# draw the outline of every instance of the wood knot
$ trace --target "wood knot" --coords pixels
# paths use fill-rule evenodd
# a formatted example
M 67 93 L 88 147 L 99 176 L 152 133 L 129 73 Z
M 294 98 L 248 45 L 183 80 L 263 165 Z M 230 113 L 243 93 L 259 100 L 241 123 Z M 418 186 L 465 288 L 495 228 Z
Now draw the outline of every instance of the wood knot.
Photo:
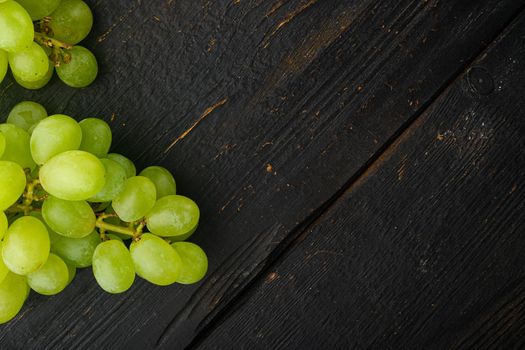
M 494 88 L 494 83 L 492 78 L 489 72 L 485 68 L 479 67 L 472 67 L 467 74 L 467 80 L 471 90 L 481 95 L 488 95 L 493 92 Z

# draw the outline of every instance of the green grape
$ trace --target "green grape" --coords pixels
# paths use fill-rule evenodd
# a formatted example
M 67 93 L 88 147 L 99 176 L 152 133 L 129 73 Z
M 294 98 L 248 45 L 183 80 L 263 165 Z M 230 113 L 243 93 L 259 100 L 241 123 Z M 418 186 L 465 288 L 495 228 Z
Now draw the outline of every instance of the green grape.
M 7 217 L 3 211 L 0 211 L 0 241 L 2 240 L 7 230 L 8 226 L 8 221 Z
M 135 278 L 135 271 L 132 259 L 128 250 L 122 242 L 115 240 L 108 240 L 98 245 L 93 256 L 93 273 L 98 283 L 102 289 L 109 293 L 122 293 L 129 289 L 133 283 Z
M 98 65 L 95 56 L 86 48 L 79 46 L 75 46 L 69 50 L 65 50 L 70 56 L 70 60 L 55 68 L 59 78 L 67 85 L 71 87 L 78 88 L 86 87 L 92 83 L 95 80 L 98 73 Z
M 0 4 L 0 28 L 2 29 L 0 32 L 0 49 L 10 52 L 19 51 L 30 47 L 33 42 L 34 30 L 33 24 L 30 17 L 21 5 L 14 1 L 6 1 L 1 3 Z
M 146 233 L 141 236 L 140 240 L 132 242 L 130 246 L 130 251 L 137 274 L 146 280 L 154 284 L 164 286 L 176 282 L 180 275 L 182 263 L 181 258 L 177 252 L 164 240 L 152 234 Z
M 15 125 L 27 131 L 29 130 L 31 126 L 35 125 L 43 119 L 48 116 L 47 112 L 43 106 L 35 102 L 29 101 L 23 101 L 14 106 L 10 112 L 7 119 L 7 123 Z
M 60 4 L 61 0 L 15 0 L 21 5 L 25 8 L 28 13 L 33 21 L 38 20 L 50 15 Z
M 9 272 L 2 282 L 0 284 L 0 324 L 6 323 L 15 317 L 21 309 L 27 297 L 29 289 L 26 280 L 23 276 L 19 276 L 13 273 Z
M 100 159 L 105 168 L 106 177 L 106 181 L 104 187 L 94 196 L 89 199 L 90 202 L 108 202 L 114 199 L 123 190 L 127 177 L 125 171 L 122 166 L 118 163 L 112 160 L 103 158 L 104 159 Z
M 48 257 L 50 250 L 50 242 L 47 229 L 43 223 L 37 218 L 30 216 L 25 216 L 14 221 L 8 229 L 2 247 L 2 255 L 4 262 L 11 272 L 21 275 L 26 275 L 37 270 L 44 265 Z
M 68 285 L 72 282 L 76 275 L 76 267 L 73 266 L 69 264 L 67 264 L 68 272 Z
M 104 166 L 96 156 L 84 151 L 73 150 L 62 153 L 54 157 L 41 167 L 40 172 L 40 180 L 43 187 L 49 194 L 61 199 L 73 201 L 85 200 L 93 196 L 103 188 L 105 181 L 105 170 Z
M 25 169 L 33 169 L 37 166 L 32 158 L 30 148 L 30 136 L 26 131 L 12 124 L 4 124 L 0 124 L 0 133 L 2 133 L 6 141 L 5 150 L 1 158 L 3 160 L 8 160 L 17 163 Z
M 115 161 L 121 165 L 125 170 L 128 178 L 135 176 L 136 176 L 136 168 L 133 162 L 124 156 L 116 153 L 111 153 L 107 155 L 107 158 Z
M 70 201 L 64 200 L 51 196 L 49 196 L 44 202 L 42 208 L 42 215 L 47 225 L 55 232 L 66 237 L 77 238 L 82 238 L 92 233 L 95 228 L 96 217 L 90 205 L 84 201 Z
M 41 121 L 34 129 L 31 136 L 30 143 L 31 153 L 33 158 L 37 164 L 42 165 L 54 156 L 66 151 L 77 150 L 81 144 L 82 136 L 82 131 L 80 125 L 72 118 L 66 115 L 57 114 L 48 117 Z
M 26 176 L 22 168 L 16 163 L 8 161 L 0 161 L 0 210 L 5 210 L 15 203 L 22 194 L 26 186 Z
M 24 80 L 20 77 L 14 74 L 13 75 L 14 78 L 17 83 L 26 89 L 35 90 L 41 89 L 43 87 L 48 84 L 52 77 L 54 72 L 54 65 L 52 61 L 48 59 L 48 69 L 44 77 L 38 80 L 30 82 Z
M 0 83 L 2 82 L 7 72 L 8 68 L 8 57 L 6 52 L 0 49 Z
M 196 244 L 188 242 L 176 242 L 171 244 L 174 249 L 175 249 L 181 258 L 182 262 L 181 272 L 176 282 L 183 284 L 191 284 L 200 281 L 206 274 L 208 267 L 208 260 L 204 251 Z
M 110 127 L 104 120 L 97 118 L 88 118 L 79 122 L 79 124 L 82 129 L 82 141 L 79 149 L 89 152 L 95 155 L 99 158 L 106 158 L 112 142 L 112 133 Z
M 51 243 L 51 251 L 63 258 L 68 264 L 78 268 L 84 268 L 92 265 L 93 254 L 96 248 L 101 241 L 97 231 L 94 231 L 87 236 L 80 238 L 71 238 L 62 236 L 48 229 Z
M 21 51 L 9 52 L 8 57 L 9 65 L 14 75 L 18 76 L 21 80 L 29 82 L 34 82 L 44 78 L 49 69 L 49 60 L 47 55 L 43 48 L 34 42 L 28 48 Z
M 1 284 L 2 282 L 7 275 L 9 271 L 2 258 L 0 253 L 0 282 Z M 0 252 L 1 252 L 2 243 L 0 239 Z
M 44 265 L 39 269 L 27 275 L 27 281 L 30 287 L 36 292 L 43 295 L 54 295 L 59 293 L 67 286 L 69 279 L 69 271 L 67 265 L 61 258 L 54 254 L 50 253 L 48 258 Z
M 52 32 L 52 36 L 57 39 L 68 43 L 74 45 L 83 40 L 90 33 L 93 22 L 93 18 L 92 13 L 88 5 L 84 2 L 80 0 L 62 0 L 58 8 L 49 16 L 51 17 L 48 25 Z
M 198 225 L 200 213 L 198 207 L 194 201 L 186 197 L 178 195 L 169 195 L 158 200 L 146 216 L 147 226 L 150 231 L 156 235 L 166 237 L 184 235 L 193 230 Z
M 112 203 L 113 208 L 121 220 L 128 222 L 136 221 L 144 217 L 154 206 L 156 197 L 156 192 L 155 185 L 148 178 L 141 176 L 136 176 L 127 179 L 122 190 L 119 195 L 115 197 Z
M 5 151 L 6 145 L 6 141 L 5 137 L 1 132 L 0 134 L 0 158 L 2 157 Z
M 168 195 L 176 195 L 176 185 L 175 180 L 172 175 L 166 168 L 158 166 L 150 166 L 141 171 L 139 175 L 147 177 L 155 184 L 157 192 L 157 199 L 161 198 Z

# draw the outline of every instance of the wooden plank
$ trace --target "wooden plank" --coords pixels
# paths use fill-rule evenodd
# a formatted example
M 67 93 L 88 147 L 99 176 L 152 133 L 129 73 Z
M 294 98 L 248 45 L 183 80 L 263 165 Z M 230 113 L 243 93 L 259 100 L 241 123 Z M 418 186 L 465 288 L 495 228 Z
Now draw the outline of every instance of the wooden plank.
M 251 349 L 348 349 L 352 348 L 397 349 L 507 349 L 524 347 L 525 303 L 525 152 L 525 101 L 522 97 L 525 85 L 525 14 L 503 36 L 420 117 L 344 195 L 334 206 L 304 232 L 283 260 L 269 268 L 239 303 L 240 307 L 217 322 L 218 326 L 195 348 L 202 349 L 246 348 Z
M 101 64 L 101 76 L 92 87 L 80 91 L 66 88 L 56 80 L 42 92 L 30 93 L 7 82 L 0 87 L 0 116 L 21 99 L 34 99 L 47 105 L 51 112 L 65 112 L 80 118 L 96 115 L 109 119 L 114 114 L 115 149 L 137 160 L 138 168 L 156 162 L 175 170 L 179 190 L 197 200 L 202 210 L 203 223 L 194 239 L 210 254 L 210 275 L 201 286 L 158 288 L 139 281 L 127 295 L 109 296 L 99 291 L 89 271 L 81 272 L 73 285 L 60 295 L 52 298 L 32 297 L 22 316 L 0 330 L 0 342 L 7 347 L 26 348 L 36 344 L 41 348 L 119 347 L 126 343 L 147 348 L 158 342 L 181 347 L 191 342 L 195 335 L 235 298 L 245 285 L 297 235 L 297 223 L 309 222 L 338 191 L 344 189 L 349 179 L 414 117 L 504 28 L 525 1 L 484 0 L 475 2 L 401 1 L 392 4 L 382 1 L 315 1 L 293 0 L 285 2 L 239 1 L 115 1 L 91 1 L 97 22 L 87 47 L 94 47 Z

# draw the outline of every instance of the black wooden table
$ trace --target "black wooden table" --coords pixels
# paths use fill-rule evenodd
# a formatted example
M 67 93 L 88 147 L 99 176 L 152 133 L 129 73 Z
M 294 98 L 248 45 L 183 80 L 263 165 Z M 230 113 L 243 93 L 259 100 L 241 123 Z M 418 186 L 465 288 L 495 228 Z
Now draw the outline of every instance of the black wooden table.
M 228 0 L 90 1 L 97 24 L 84 46 L 94 48 L 102 69 L 95 85 L 81 90 L 67 88 L 55 78 L 45 90 L 26 92 L 9 79 L 0 86 L 0 111 L 2 118 L 16 102 L 29 98 L 45 105 L 51 113 L 65 113 L 79 118 L 98 116 L 110 122 L 115 135 L 113 150 L 130 156 L 140 168 L 155 163 L 174 170 L 180 192 L 196 199 L 202 210 L 202 224 L 192 239 L 207 251 L 211 265 L 207 278 L 200 285 L 156 287 L 139 280 L 128 293 L 109 296 L 97 286 L 90 270 L 80 271 L 73 284 L 56 297 L 31 296 L 21 314 L 9 324 L 0 327 L 0 349 L 209 349 L 337 349 L 521 348 L 525 347 L 525 0 L 347 0 Z

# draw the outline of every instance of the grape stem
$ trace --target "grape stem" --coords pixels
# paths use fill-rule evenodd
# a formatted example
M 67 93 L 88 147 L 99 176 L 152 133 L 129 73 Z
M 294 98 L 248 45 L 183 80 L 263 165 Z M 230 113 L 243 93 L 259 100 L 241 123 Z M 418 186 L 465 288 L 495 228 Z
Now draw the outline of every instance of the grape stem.
M 49 37 L 44 34 L 35 31 L 34 36 L 34 41 L 41 45 L 46 46 L 50 48 L 56 48 L 71 49 L 72 45 L 69 44 L 59 40 Z
M 140 236 L 145 225 L 145 222 L 142 220 L 135 230 L 131 227 L 127 227 L 106 223 L 104 219 L 112 217 L 117 217 L 117 214 L 103 214 L 98 217 L 96 223 L 96 227 L 99 228 L 101 235 L 105 235 L 105 231 L 111 231 L 127 235 L 136 238 Z

